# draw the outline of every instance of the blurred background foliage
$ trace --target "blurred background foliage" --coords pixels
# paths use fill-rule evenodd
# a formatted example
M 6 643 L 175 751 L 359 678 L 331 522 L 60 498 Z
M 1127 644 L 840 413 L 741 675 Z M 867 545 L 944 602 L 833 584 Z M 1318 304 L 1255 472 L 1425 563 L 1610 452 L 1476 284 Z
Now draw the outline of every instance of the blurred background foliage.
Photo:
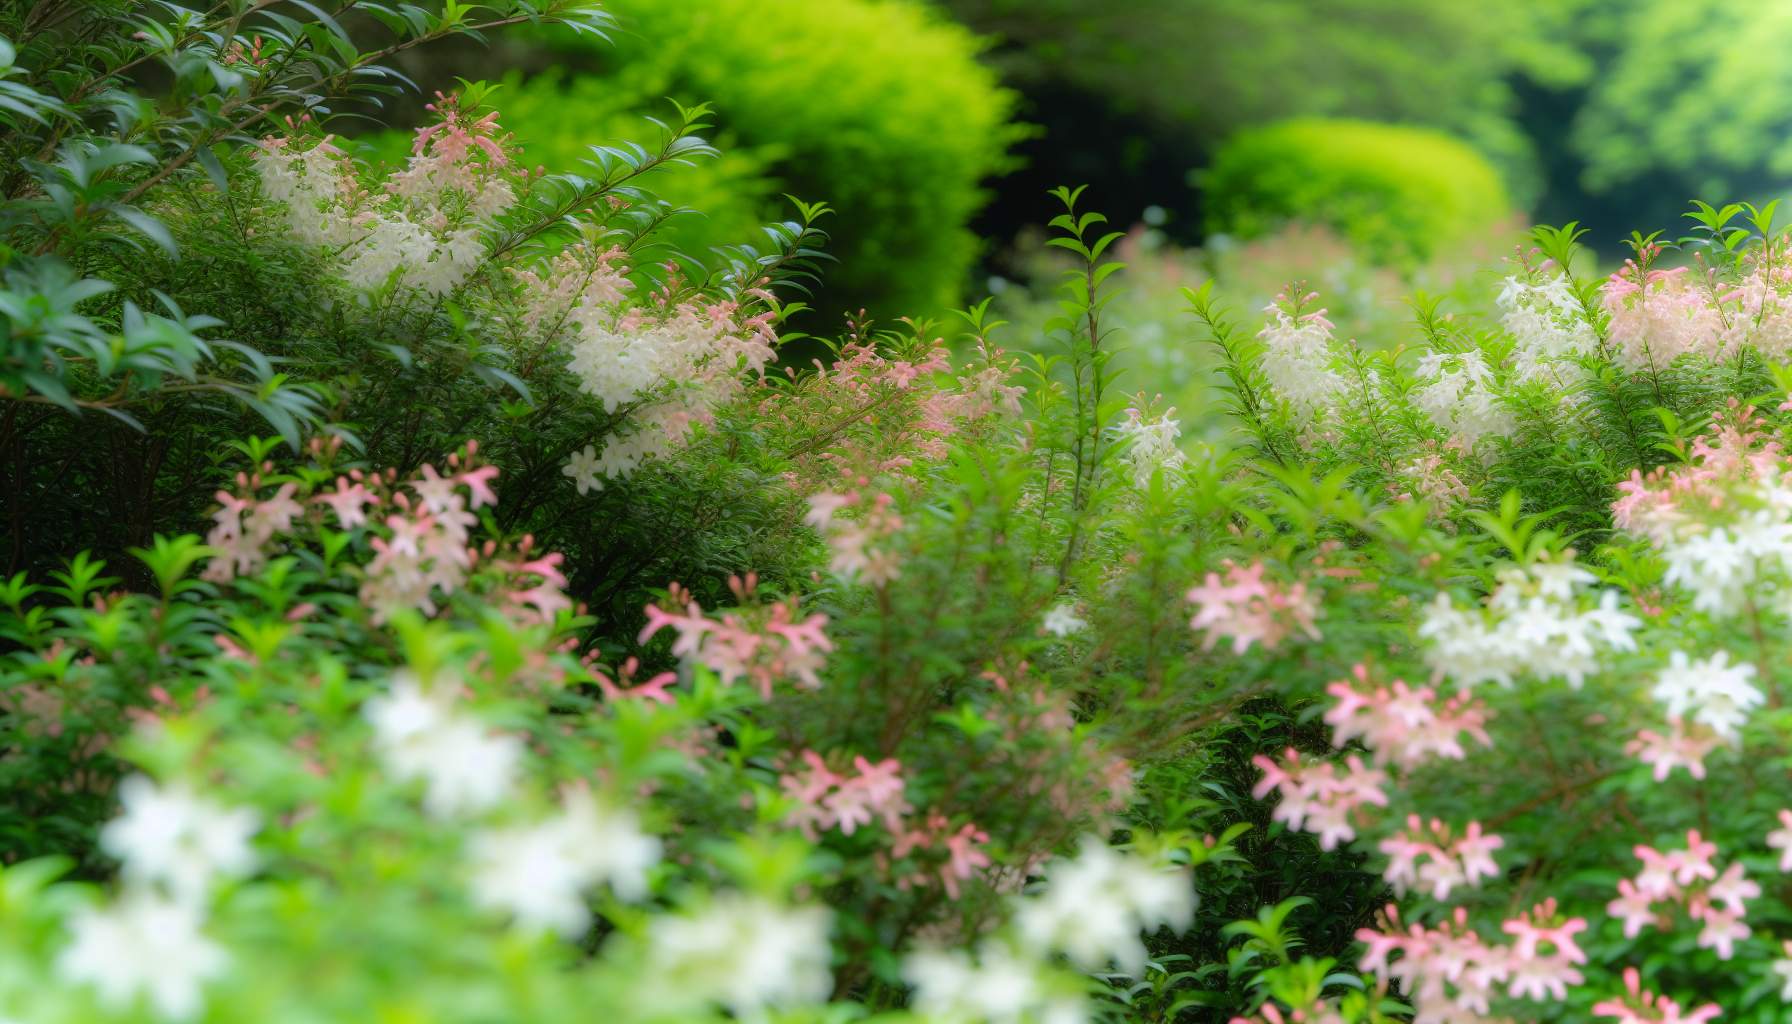
M 676 222 L 667 240 L 692 257 L 746 238 L 788 209 L 786 194 L 830 204 L 833 266 L 797 326 L 832 334 L 845 312 L 936 317 L 994 285 L 1024 280 L 1016 239 L 1051 216 L 1049 187 L 1088 182 L 1090 199 L 1122 226 L 1142 223 L 1209 273 L 1225 247 L 1320 228 L 1366 266 L 1393 270 L 1409 286 L 1451 276 L 1431 265 L 1439 251 L 1476 238 L 1484 255 L 1505 245 L 1504 229 L 1523 220 L 1582 222 L 1596 251 L 1611 259 L 1631 228 L 1676 227 L 1687 198 L 1768 200 L 1790 190 L 1792 145 L 1792 7 L 1781 0 L 787 0 L 610 0 L 618 27 L 607 44 L 549 31 L 494 47 L 421 55 L 408 70 L 428 88 L 451 87 L 455 77 L 503 80 L 496 102 L 532 159 L 552 170 L 575 169 L 591 141 L 620 134 L 646 138 L 672 101 L 712 104 L 724 155 L 701 165 L 656 171 L 653 189 L 706 213 Z M 1267 297 L 1247 288 L 1239 303 Z

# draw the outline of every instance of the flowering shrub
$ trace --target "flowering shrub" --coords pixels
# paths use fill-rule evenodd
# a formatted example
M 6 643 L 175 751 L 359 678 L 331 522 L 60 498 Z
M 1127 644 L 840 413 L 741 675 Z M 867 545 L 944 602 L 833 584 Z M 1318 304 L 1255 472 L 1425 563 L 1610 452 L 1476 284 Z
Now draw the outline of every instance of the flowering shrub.
M 1205 286 L 1186 297 L 1218 371 L 1222 436 L 1196 442 L 1166 400 L 1127 391 L 1113 306 L 1122 238 L 1063 189 L 1052 244 L 1068 254 L 1054 313 L 1014 357 L 987 302 L 950 328 L 856 322 L 810 367 L 778 363 L 783 295 L 810 271 L 817 207 L 711 270 L 641 256 L 665 207 L 633 185 L 644 169 L 703 154 L 687 109 L 657 149 L 599 148 L 589 177 L 531 173 L 477 86 L 441 99 L 402 167 L 363 166 L 314 122 L 255 123 L 145 160 L 142 195 L 52 220 L 9 220 L 15 327 L 1 421 L 23 466 L 0 632 L 0 1017 L 22 1020 L 568 1019 L 602 1005 L 619 1020 L 769 1019 L 1382 1021 L 1778 1021 L 1792 995 L 1791 812 L 1775 773 L 1785 768 L 1782 661 L 1792 560 L 1784 234 L 1769 208 L 1695 206 L 1696 246 L 1633 238 L 1633 260 L 1605 279 L 1586 275 L 1573 228 L 1538 230 L 1478 309 L 1419 299 L 1409 347 L 1342 341 L 1320 294 L 1295 283 L 1245 326 Z M 144 20 L 119 51 L 269 75 L 324 41 L 260 9 Z M 79 85 L 21 62 L 10 97 L 66 132 L 91 132 Z M 256 348 L 200 338 L 255 312 L 277 320 Z M 84 222 L 91 215 L 174 245 L 151 256 Z M 66 212 L 43 179 L 5 209 Z M 77 258 L 118 278 L 115 295 L 67 270 Z M 506 18 L 588 17 L 579 10 L 520 8 Z M 66 514 L 68 536 L 23 548 Z

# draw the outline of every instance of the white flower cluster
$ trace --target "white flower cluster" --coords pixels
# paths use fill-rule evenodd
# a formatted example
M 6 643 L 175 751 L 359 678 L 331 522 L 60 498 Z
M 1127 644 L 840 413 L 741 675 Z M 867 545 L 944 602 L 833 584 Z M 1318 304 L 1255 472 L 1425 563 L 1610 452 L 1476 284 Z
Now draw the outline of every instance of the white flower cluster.
M 1765 702 L 1764 693 L 1752 683 L 1755 667 L 1747 664 L 1730 665 L 1728 652 L 1720 651 L 1704 660 L 1692 661 L 1682 650 L 1671 653 L 1669 665 L 1661 671 L 1651 693 L 1661 703 L 1670 719 L 1689 720 L 1704 725 L 1720 738 L 1733 743 L 1738 739 L 1740 728 L 1752 710 Z
M 564 317 L 573 332 L 568 368 L 578 379 L 580 390 L 598 399 L 607 413 L 627 409 L 627 425 L 610 436 L 601 452 L 592 445 L 574 455 L 563 470 L 583 492 L 601 486 L 601 477 L 622 477 L 647 460 L 665 456 L 683 443 L 694 423 L 708 420 L 715 409 L 743 391 L 745 375 L 761 373 L 773 356 L 770 331 L 762 321 L 737 322 L 732 306 L 679 306 L 661 319 L 651 319 L 639 310 L 621 311 L 599 294 L 585 293 Z
M 405 169 L 392 175 L 376 191 L 362 187 L 355 164 L 326 139 L 300 152 L 291 138 L 264 138 L 251 155 L 266 196 L 285 205 L 286 223 L 293 236 L 303 243 L 333 250 L 343 279 L 354 288 L 373 292 L 394 283 L 434 298 L 458 288 L 487 255 L 482 233 L 517 200 L 501 171 L 508 159 L 491 138 L 476 133 L 496 125 L 459 119 L 419 134 L 418 149 Z
M 1053 606 L 1042 616 L 1041 627 L 1045 632 L 1055 637 L 1062 638 L 1083 632 L 1089 625 L 1077 612 L 1074 602 L 1063 602 Z
M 445 818 L 492 809 L 511 794 L 524 751 L 521 741 L 512 736 L 494 735 L 481 719 L 456 709 L 454 696 L 446 686 L 437 686 L 426 692 L 412 675 L 402 673 L 395 678 L 389 693 L 369 700 L 362 713 L 374 726 L 376 746 L 387 768 L 397 779 L 425 783 L 424 806 L 434 817 Z
M 1747 508 L 1726 524 L 1707 527 L 1701 523 L 1685 523 L 1684 528 L 1659 531 L 1656 542 L 1666 562 L 1664 582 L 1691 591 L 1695 609 L 1719 616 L 1737 615 L 1753 595 L 1772 594 L 1782 589 L 1777 585 L 1792 572 L 1792 491 L 1778 473 L 1765 474 L 1747 494 L 1736 496 Z
M 1161 472 L 1166 478 L 1184 465 L 1187 459 L 1176 443 L 1182 432 L 1180 422 L 1174 418 L 1174 408 L 1154 419 L 1149 418 L 1137 407 L 1126 409 L 1127 418 L 1115 428 L 1126 446 L 1122 456 L 1132 470 L 1135 486 L 1141 489 L 1148 487 L 1153 476 Z
M 601 803 L 587 791 L 568 794 L 559 813 L 542 821 L 484 829 L 470 838 L 471 894 L 476 904 L 508 914 L 519 929 L 552 931 L 574 938 L 590 921 L 583 893 L 604 883 L 621 899 L 638 900 L 647 896 L 647 873 L 660 860 L 660 841 L 644 833 L 634 813 Z M 525 747 L 515 736 L 495 735 L 479 718 L 456 707 L 452 690 L 439 684 L 426 692 L 410 674 L 399 674 L 388 693 L 369 701 L 362 712 L 374 727 L 376 748 L 387 768 L 398 780 L 424 782 L 424 806 L 434 817 L 445 818 L 491 810 L 512 799 Z
M 1429 664 L 1464 688 L 1490 680 L 1509 687 L 1518 676 L 1529 675 L 1542 679 L 1561 678 L 1576 688 L 1599 666 L 1597 656 L 1604 651 L 1631 651 L 1636 645 L 1632 634 L 1642 622 L 1619 609 L 1617 591 L 1605 589 L 1590 603 L 1584 590 L 1596 577 L 1570 561 L 1504 568 L 1484 607 L 1459 606 L 1447 592 L 1439 592 L 1420 625 L 1418 634 L 1432 644 L 1426 654 Z
M 552 931 L 572 939 L 583 932 L 591 920 L 582 893 L 598 884 L 608 884 L 619 898 L 638 902 L 648 894 L 647 873 L 659 860 L 661 843 L 643 832 L 635 815 L 625 809 L 604 807 L 586 791 L 569 795 L 560 814 L 540 822 L 485 831 L 473 837 L 471 849 L 474 868 L 472 891 L 476 903 L 511 915 L 519 928 Z
M 1513 418 L 1500 404 L 1491 389 L 1492 373 L 1479 350 L 1469 350 L 1460 353 L 1430 352 L 1421 358 L 1416 374 L 1424 384 L 1413 392 L 1413 402 L 1436 425 L 1459 439 L 1464 448 L 1471 450 L 1484 437 L 1511 436 L 1515 426 Z
M 1113 965 L 1137 975 L 1147 955 L 1139 934 L 1165 925 L 1186 929 L 1194 912 L 1194 889 L 1185 869 L 1170 869 L 1122 852 L 1093 837 L 1086 837 L 1076 858 L 1055 860 L 1046 870 L 1043 891 L 1018 898 L 1011 934 L 983 942 L 974 957 L 969 952 L 928 949 L 913 952 L 904 960 L 903 975 L 915 988 L 912 1005 L 929 1018 L 946 1021 L 1035 1022 L 1074 1024 L 1090 1019 L 1089 1009 L 1077 987 L 1062 985 L 1049 968 L 1050 956 L 1061 953 L 1082 970 L 1103 971 Z
M 1053 986 L 1038 957 L 1018 952 L 1002 942 L 983 942 L 974 956 L 965 950 L 921 949 L 908 954 L 903 963 L 903 976 L 915 987 L 911 1007 L 924 1020 L 955 1024 L 1084 1024 L 1090 1017 L 1085 997 L 1072 986 Z
M 724 892 L 714 896 L 704 905 L 686 913 L 655 915 L 648 926 L 646 945 L 652 982 L 642 989 L 655 991 L 657 1000 L 721 1004 L 739 1017 L 753 1018 L 766 1008 L 824 1002 L 832 989 L 830 928 L 832 915 L 823 907 L 791 907 L 757 896 Z
M 1516 342 L 1512 356 L 1514 369 L 1522 380 L 1550 378 L 1560 382 L 1578 377 L 1578 368 L 1570 365 L 1578 357 L 1591 353 L 1597 345 L 1597 339 L 1566 276 L 1554 273 L 1541 283 L 1530 283 L 1513 276 L 1507 277 L 1496 300 L 1503 325 Z
M 1307 424 L 1321 417 L 1322 411 L 1345 390 L 1346 380 L 1332 367 L 1331 324 L 1319 313 L 1311 313 L 1295 318 L 1276 304 L 1264 309 L 1274 317 L 1258 334 L 1264 345 L 1261 367 L 1273 391 L 1289 405 L 1299 422 Z
M 201 931 L 212 890 L 219 879 L 246 876 L 258 863 L 250 842 L 259 826 L 253 811 L 227 808 L 198 796 L 188 785 L 179 782 L 162 787 L 140 776 L 125 779 L 118 791 L 124 813 L 101 830 L 100 846 L 123 862 L 124 891 L 108 906 L 87 905 L 74 911 L 66 922 L 72 938 L 55 963 L 58 973 L 69 981 L 92 984 L 105 1007 L 125 1011 L 144 998 L 161 1017 L 186 1020 L 201 1010 L 203 985 L 222 974 L 228 963 L 227 953 Z

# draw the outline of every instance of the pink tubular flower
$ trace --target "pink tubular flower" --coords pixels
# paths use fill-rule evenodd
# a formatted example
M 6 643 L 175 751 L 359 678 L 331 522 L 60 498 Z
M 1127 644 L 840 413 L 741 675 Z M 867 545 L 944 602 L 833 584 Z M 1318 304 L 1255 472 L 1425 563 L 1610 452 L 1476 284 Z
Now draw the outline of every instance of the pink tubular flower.
M 1436 818 L 1424 824 L 1416 814 L 1407 819 L 1407 828 L 1382 841 L 1379 849 L 1391 859 L 1384 876 L 1400 895 L 1412 887 L 1426 888 L 1433 899 L 1444 900 L 1459 885 L 1476 885 L 1480 879 L 1497 877 L 1499 869 L 1491 854 L 1505 844 L 1498 835 L 1484 834 L 1479 822 L 1470 822 L 1461 838 L 1453 838 L 1449 827 Z
M 1634 938 L 1645 925 L 1667 926 L 1670 917 L 1656 909 L 1656 903 L 1681 904 L 1690 919 L 1702 925 L 1697 941 L 1700 947 L 1714 949 L 1721 960 L 1732 958 L 1735 944 L 1752 934 L 1744 919 L 1747 901 L 1761 895 L 1761 886 L 1745 877 L 1743 865 L 1733 862 L 1720 874 L 1711 860 L 1717 852 L 1716 845 L 1702 839 L 1697 831 L 1687 832 L 1688 848 L 1664 853 L 1640 844 L 1633 850 L 1644 866 L 1635 878 L 1618 882 L 1619 896 L 1607 904 L 1607 912 L 1623 920 L 1625 937 Z
M 1377 763 L 1391 762 L 1408 769 L 1432 757 L 1460 760 L 1467 757 L 1462 738 L 1471 737 L 1484 746 L 1492 745 L 1484 725 L 1489 714 L 1484 705 L 1463 694 L 1440 703 L 1432 686 L 1411 687 L 1401 679 L 1380 687 L 1371 682 L 1368 666 L 1360 663 L 1352 668 L 1354 681 L 1340 680 L 1329 684 L 1326 691 L 1338 701 L 1323 717 L 1333 728 L 1333 743 L 1340 748 L 1358 738 L 1370 749 Z
M 1253 796 L 1260 800 L 1275 790 L 1282 798 L 1271 816 L 1291 828 L 1319 833 L 1321 849 L 1329 850 L 1356 837 L 1352 814 L 1363 805 L 1388 806 L 1384 788 L 1388 782 L 1385 772 L 1365 766 L 1361 759 L 1353 754 L 1345 760 L 1346 771 L 1340 774 L 1333 763 L 1302 764 L 1299 752 L 1290 747 L 1279 764 L 1260 754 L 1252 760 L 1264 776 L 1253 789 Z
M 822 685 L 818 673 L 833 645 L 824 632 L 827 616 L 817 614 L 798 619 L 799 602 L 796 597 L 766 605 L 754 600 L 756 581 L 751 574 L 744 581 L 734 577 L 730 583 L 738 598 L 748 603 L 717 618 L 708 617 L 686 591 L 675 585 L 668 590 L 667 604 L 678 611 L 668 611 L 656 604 L 646 606 L 648 622 L 638 638 L 642 644 L 667 626 L 678 634 L 672 648 L 674 655 L 707 665 L 726 686 L 742 678 L 749 679 L 768 700 L 777 681 L 791 681 L 802 688 L 815 689 Z
M 835 824 L 843 834 L 851 835 L 858 826 L 879 818 L 892 833 L 899 830 L 903 816 L 913 809 L 903 798 L 905 785 L 899 774 L 901 764 L 892 758 L 874 765 L 860 755 L 853 760 L 858 775 L 841 779 L 834 790 L 824 798 L 824 803 Z
M 1297 629 L 1314 640 L 1321 635 L 1315 624 L 1318 608 L 1316 599 L 1300 581 L 1286 586 L 1264 579 L 1265 567 L 1260 561 L 1243 567 L 1227 562 L 1225 575 L 1209 572 L 1204 583 L 1188 591 L 1187 600 L 1198 607 L 1190 623 L 1191 629 L 1207 633 L 1203 646 L 1210 650 L 1222 636 L 1231 640 L 1234 654 L 1243 654 L 1254 642 L 1272 650 Z
M 856 490 L 842 494 L 823 492 L 812 496 L 806 521 L 824 533 L 832 552 L 829 569 L 845 578 L 858 578 L 874 586 L 884 585 L 900 576 L 900 566 L 895 549 L 886 542 L 902 528 L 902 519 L 890 508 L 894 501 L 889 494 L 879 494 L 867 503 Z M 850 518 L 838 515 L 841 511 L 855 506 L 863 506 L 858 517 Z
M 1792 810 L 1782 809 L 1777 814 L 1782 827 L 1768 834 L 1766 842 L 1769 847 L 1780 851 L 1778 869 L 1782 872 L 1792 871 Z
M 1706 777 L 1704 760 L 1724 743 L 1709 727 L 1696 724 L 1689 726 L 1678 717 L 1669 719 L 1669 731 L 1666 736 L 1651 730 L 1640 730 L 1625 748 L 1626 752 L 1653 767 L 1653 778 L 1658 782 L 1665 781 L 1675 768 L 1684 767 L 1695 781 Z
M 942 883 L 949 897 L 957 899 L 960 894 L 958 882 L 971 879 L 977 869 L 991 866 L 992 861 L 980 847 L 989 841 L 989 834 L 968 823 L 944 840 L 949 859 L 939 870 Z
M 1595 1016 L 1616 1018 L 1617 1024 L 1705 1024 L 1720 1015 L 1721 1009 L 1714 1004 L 1708 1004 L 1684 1013 L 1676 1002 L 1668 998 L 1641 989 L 1639 973 L 1635 967 L 1627 967 L 1623 973 L 1627 995 L 1607 999 L 1594 1005 L 1592 1011 Z
M 1509 994 L 1516 998 L 1544 999 L 1546 995 L 1557 1002 L 1566 999 L 1567 986 L 1581 984 L 1585 979 L 1575 965 L 1586 963 L 1586 957 L 1572 937 L 1588 927 L 1585 918 L 1560 919 L 1553 896 L 1517 918 L 1504 921 L 1502 930 L 1514 936 Z

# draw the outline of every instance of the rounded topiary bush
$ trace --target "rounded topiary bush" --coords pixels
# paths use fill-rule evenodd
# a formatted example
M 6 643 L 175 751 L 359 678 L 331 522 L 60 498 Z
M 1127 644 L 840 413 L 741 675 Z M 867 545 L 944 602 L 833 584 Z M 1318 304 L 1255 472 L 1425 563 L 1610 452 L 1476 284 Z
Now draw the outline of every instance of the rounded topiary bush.
M 1207 230 L 1248 238 L 1266 234 L 1292 221 L 1330 225 L 1375 260 L 1391 263 L 1421 261 L 1508 218 L 1514 211 L 1498 171 L 1472 147 L 1447 135 L 1421 128 L 1343 119 L 1302 118 L 1241 131 L 1222 146 L 1210 168 L 1197 177 L 1205 192 Z
M 587 143 L 628 128 L 618 121 L 666 111 L 665 99 L 711 104 L 720 142 L 732 165 L 666 174 L 653 188 L 671 201 L 684 201 L 683 189 L 701 190 L 707 219 L 680 227 L 676 240 L 694 247 L 738 242 L 743 221 L 787 217 L 783 193 L 826 202 L 837 211 L 829 221 L 831 265 L 816 303 L 830 313 L 863 307 L 880 317 L 941 312 L 958 301 L 979 244 L 966 225 L 985 200 L 983 182 L 1009 165 L 1007 151 L 1020 130 L 1009 121 L 1015 99 L 977 59 L 980 40 L 925 6 L 903 0 L 708 0 L 700 4 L 668 4 L 658 0 L 617 0 L 606 5 L 619 27 L 607 43 L 556 35 L 560 68 L 507 89 L 505 125 L 550 169 L 574 171 Z

